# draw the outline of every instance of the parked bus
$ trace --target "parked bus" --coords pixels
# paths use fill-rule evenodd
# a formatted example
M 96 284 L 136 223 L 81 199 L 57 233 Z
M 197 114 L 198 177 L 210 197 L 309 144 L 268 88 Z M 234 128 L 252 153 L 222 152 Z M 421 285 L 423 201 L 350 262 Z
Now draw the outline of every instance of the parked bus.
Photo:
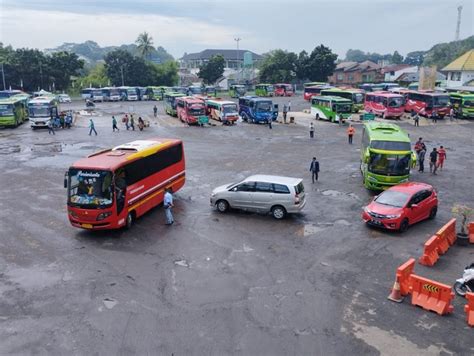
M 233 84 L 235 85 L 231 85 L 229 89 L 229 96 L 233 98 L 239 98 L 240 96 L 244 96 L 246 92 L 246 87 L 245 85 L 241 85 Z
M 274 95 L 274 86 L 271 84 L 259 84 L 255 86 L 255 93 L 257 96 L 264 97 L 273 97 Z
M 104 97 L 104 101 L 110 101 L 114 102 L 122 100 L 121 99 L 121 97 L 119 89 L 114 87 L 105 87 L 107 88 L 103 88 L 102 90 Z
M 82 99 L 90 99 L 91 97 L 92 90 L 94 90 L 94 88 L 85 88 L 81 90 L 81 95 Z
M 213 99 L 211 100 L 206 100 L 206 115 L 211 119 L 223 122 L 225 124 L 232 124 L 237 121 L 239 117 L 238 108 L 237 104 L 231 101 Z
M 325 90 L 333 88 L 334 87 L 324 84 L 323 85 L 319 85 L 311 86 L 304 87 L 303 96 L 304 100 L 310 101 L 313 96 L 315 96 L 320 95 L 322 90 Z
M 370 113 L 381 116 L 383 118 L 399 118 L 403 115 L 404 109 L 403 105 L 404 103 L 404 99 L 401 95 L 389 92 L 380 91 L 378 92 L 370 92 L 365 95 L 364 110 Z
M 147 88 L 143 87 L 135 87 L 137 95 L 138 95 L 138 100 L 143 101 L 145 101 L 150 100 L 147 93 Z
M 387 123 L 371 122 L 363 125 L 361 150 L 360 167 L 363 178 L 364 186 L 369 189 L 376 190 L 383 190 L 391 186 L 408 181 L 410 172 L 410 168 L 415 166 L 416 161 L 416 155 L 411 149 L 409 134 L 396 125 Z
M 317 86 L 329 86 L 328 83 L 324 82 L 308 82 L 303 84 L 304 88 L 308 87 Z
M 193 124 L 197 124 L 202 125 L 210 121 L 206 115 L 206 109 L 204 100 L 199 98 L 191 97 L 188 96 L 184 97 L 177 97 L 176 102 L 177 117 L 183 122 L 187 123 L 188 125 Z
M 293 87 L 291 84 L 279 83 L 274 85 L 274 95 L 277 96 L 293 96 L 294 94 Z
M 137 89 L 134 87 L 128 87 L 126 90 L 126 100 L 129 101 L 138 101 L 139 99 L 138 92 L 137 94 Z
M 239 98 L 239 113 L 243 120 L 249 123 L 268 123 L 270 120 L 275 121 L 276 119 L 273 115 L 273 104 L 271 100 L 257 97 L 253 96 L 245 96 Z
M 455 92 L 449 94 L 449 99 L 455 113 L 456 117 L 463 118 L 474 118 L 474 94 L 472 93 Z
M 320 95 L 325 96 L 336 96 L 348 99 L 352 101 L 352 108 L 354 113 L 357 113 L 364 108 L 364 100 L 365 96 L 362 90 L 358 89 L 346 89 L 333 88 L 321 90 Z
M 174 139 L 161 139 L 157 138 L 130 142 L 116 147 L 95 153 L 74 163 L 65 174 L 64 186 L 67 190 L 67 207 L 69 220 L 72 226 L 85 229 L 94 230 L 117 229 L 123 227 L 130 228 L 135 220 L 150 210 L 163 202 L 165 189 L 170 187 L 173 192 L 178 191 L 185 184 L 185 159 L 182 141 Z
M 91 92 L 91 97 L 92 101 L 97 102 L 99 101 L 102 102 L 104 101 L 104 96 L 103 89 L 92 89 Z
M 41 96 L 31 99 L 28 103 L 28 108 L 29 118 L 30 124 L 33 129 L 38 128 L 47 127 L 49 121 L 54 118 L 58 116 L 59 111 L 59 105 L 57 100 L 55 96 Z
M 405 111 L 410 112 L 413 110 L 420 115 L 428 117 L 432 114 L 433 110 L 437 111 L 438 116 L 443 117 L 449 113 L 449 96 L 448 94 L 433 92 L 412 91 L 408 93 L 407 99 L 405 105 Z
M 0 92 L 0 99 L 12 97 L 12 96 L 21 94 L 25 94 L 23 91 L 19 90 L 3 90 L 1 91 Z
M 189 86 L 188 88 L 187 86 L 186 94 L 189 96 L 194 95 L 198 95 L 203 94 L 203 88 L 200 86 Z
M 352 100 L 343 98 L 336 96 L 316 96 L 311 99 L 311 113 L 317 121 L 323 119 L 334 123 L 335 122 L 342 123 L 351 116 L 352 110 Z
M 166 92 L 164 96 L 164 101 L 165 111 L 168 115 L 177 117 L 176 99 L 185 96 L 185 94 L 176 92 Z
M 27 94 L 19 94 L 6 98 L 0 98 L 0 126 L 6 126 L 17 127 L 28 119 L 28 111 L 27 106 L 29 95 Z

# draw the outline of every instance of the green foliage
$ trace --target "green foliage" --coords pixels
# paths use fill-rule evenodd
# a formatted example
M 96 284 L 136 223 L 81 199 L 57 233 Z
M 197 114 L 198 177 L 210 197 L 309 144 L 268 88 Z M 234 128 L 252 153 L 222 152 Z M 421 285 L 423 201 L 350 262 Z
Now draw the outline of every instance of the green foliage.
M 419 66 L 423 63 L 425 51 L 415 51 L 407 53 L 407 54 L 404 60 L 405 65 L 406 64 Z
M 296 78 L 297 64 L 298 58 L 296 54 L 292 52 L 288 52 L 280 49 L 279 49 L 269 52 L 271 53 L 266 54 L 260 66 L 260 82 L 267 82 L 271 83 L 284 82 L 291 82 Z
M 306 64 L 306 77 L 311 81 L 326 81 L 329 76 L 332 75 L 336 66 L 337 54 L 332 53 L 331 49 L 321 44 L 312 51 Z
M 346 52 L 346 56 L 345 61 L 362 62 L 368 60 L 373 62 L 376 63 L 380 60 L 392 60 L 392 55 L 390 54 L 384 54 L 365 52 L 362 51 L 357 49 L 350 49 Z
M 139 53 L 142 58 L 148 58 L 151 53 L 154 50 L 153 45 L 153 40 L 151 36 L 146 32 L 144 32 L 139 34 L 137 39 L 135 43 L 137 44 L 137 49 Z
M 458 41 L 454 41 L 447 43 L 441 43 L 434 46 L 429 50 L 425 53 L 424 57 L 423 66 L 431 66 L 435 65 L 439 69 L 441 69 L 460 56 L 469 50 L 474 49 L 474 36 L 471 36 L 463 40 Z
M 179 79 L 178 74 L 178 64 L 173 61 L 169 61 L 162 64 L 153 64 L 154 76 L 152 85 L 173 86 L 177 84 Z
M 400 64 L 403 63 L 403 56 L 399 54 L 399 52 L 395 50 L 392 56 L 392 60 L 391 58 L 392 63 L 396 64 Z
M 79 79 L 78 83 L 81 88 L 90 87 L 101 87 L 108 86 L 110 80 L 109 80 L 105 66 L 102 62 L 93 67 L 90 71 L 88 75 Z
M 225 60 L 222 55 L 216 55 L 211 57 L 207 63 L 203 64 L 200 68 L 198 75 L 199 78 L 203 79 L 205 84 L 213 84 L 224 74 Z

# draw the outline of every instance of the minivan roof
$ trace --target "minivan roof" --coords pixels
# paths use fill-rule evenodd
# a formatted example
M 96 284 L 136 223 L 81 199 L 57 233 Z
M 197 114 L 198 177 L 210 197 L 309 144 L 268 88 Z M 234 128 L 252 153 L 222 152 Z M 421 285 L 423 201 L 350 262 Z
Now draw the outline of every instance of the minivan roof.
M 267 175 L 263 175 L 259 174 L 261 175 L 253 175 L 248 177 L 243 181 L 255 181 L 280 184 L 296 186 L 303 180 L 301 178 L 297 178 L 280 176 Z

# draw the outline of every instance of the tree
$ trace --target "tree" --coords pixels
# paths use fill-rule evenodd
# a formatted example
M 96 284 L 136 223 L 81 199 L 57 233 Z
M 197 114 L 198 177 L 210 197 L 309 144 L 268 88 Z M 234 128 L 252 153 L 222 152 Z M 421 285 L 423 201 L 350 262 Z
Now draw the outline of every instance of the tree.
M 133 78 L 131 75 L 131 70 L 133 65 L 134 57 L 127 51 L 118 49 L 110 52 L 104 57 L 105 63 L 105 67 L 107 75 L 110 79 L 113 85 L 119 86 L 123 84 L 123 85 L 132 84 Z
M 203 79 L 205 84 L 213 84 L 224 74 L 225 60 L 222 55 L 213 55 L 209 60 L 209 61 L 201 66 L 198 75 L 199 78 Z
M 392 56 L 392 63 L 396 64 L 400 64 L 403 63 L 403 56 L 399 54 L 399 52 L 398 51 L 394 51 L 393 55 Z
M 301 80 L 304 80 L 308 78 L 307 72 L 308 70 L 309 57 L 307 52 L 304 50 L 299 53 L 296 65 L 296 77 Z
M 260 81 L 272 83 L 283 82 L 290 83 L 296 78 L 296 74 L 298 58 L 296 54 L 292 52 L 289 52 L 279 49 L 272 51 L 264 56 L 264 58 L 260 66 Z
M 84 64 L 84 61 L 78 58 L 77 54 L 64 51 L 54 53 L 50 56 L 47 57 L 47 64 L 49 67 L 49 76 L 54 85 L 54 88 L 60 90 L 66 90 L 70 86 L 71 80 L 71 76 L 77 75 L 79 70 L 83 68 Z
M 408 52 L 404 60 L 404 63 L 415 66 L 420 66 L 423 62 L 424 57 L 425 53 L 424 51 L 416 51 L 412 52 Z
M 173 61 L 169 61 L 162 64 L 154 64 L 153 66 L 154 76 L 153 80 L 154 80 L 153 84 L 168 86 L 173 86 L 177 84 L 179 78 L 178 75 L 178 64 Z
M 81 87 L 86 87 L 90 86 L 95 87 L 103 87 L 108 85 L 110 80 L 107 75 L 107 72 L 104 63 L 99 63 L 94 67 L 92 68 L 87 76 L 80 78 L 79 82 Z
M 362 62 L 368 59 L 368 56 L 363 51 L 356 49 L 350 49 L 346 51 L 346 56 L 345 60 L 348 61 L 358 62 Z
M 140 53 L 141 57 L 146 59 L 154 49 L 153 44 L 153 40 L 151 36 L 146 32 L 145 32 L 138 34 L 138 37 L 136 41 L 138 52 Z
M 326 81 L 329 76 L 333 74 L 334 70 L 336 67 L 336 62 L 338 55 L 333 53 L 331 49 L 321 44 L 314 49 L 311 53 L 307 62 L 307 67 L 306 74 L 308 79 L 312 81 Z

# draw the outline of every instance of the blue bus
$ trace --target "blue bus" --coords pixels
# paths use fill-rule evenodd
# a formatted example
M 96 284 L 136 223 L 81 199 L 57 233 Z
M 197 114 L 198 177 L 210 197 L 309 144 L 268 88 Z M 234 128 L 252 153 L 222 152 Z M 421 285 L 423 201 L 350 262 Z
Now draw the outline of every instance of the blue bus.
M 271 120 L 275 122 L 276 118 L 273 114 L 273 104 L 271 99 L 254 96 L 244 96 L 239 98 L 239 114 L 244 121 L 251 123 L 267 123 Z

